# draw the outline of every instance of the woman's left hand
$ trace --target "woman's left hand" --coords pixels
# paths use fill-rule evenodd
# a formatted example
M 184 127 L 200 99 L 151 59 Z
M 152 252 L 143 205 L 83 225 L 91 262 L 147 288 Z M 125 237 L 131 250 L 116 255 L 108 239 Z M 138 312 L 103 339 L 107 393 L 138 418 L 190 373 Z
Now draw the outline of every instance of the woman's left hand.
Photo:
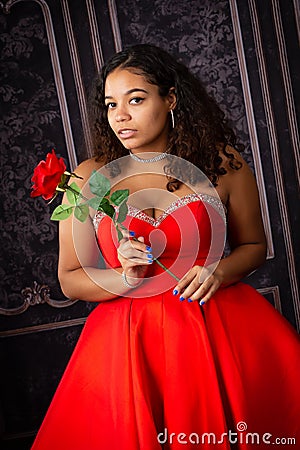
M 221 285 L 223 281 L 223 276 L 220 270 L 216 269 L 212 272 L 212 269 L 210 267 L 206 268 L 201 266 L 196 265 L 186 273 L 183 277 L 178 283 L 173 292 L 175 295 L 179 294 L 181 302 L 186 299 L 190 302 L 197 300 L 200 301 L 201 306 L 205 303 L 211 298 Z

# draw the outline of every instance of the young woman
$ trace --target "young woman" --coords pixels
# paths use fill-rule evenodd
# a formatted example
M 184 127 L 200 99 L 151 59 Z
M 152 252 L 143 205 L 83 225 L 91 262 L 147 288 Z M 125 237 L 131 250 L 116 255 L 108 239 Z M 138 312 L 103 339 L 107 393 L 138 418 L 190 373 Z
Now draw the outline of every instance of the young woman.
M 296 332 L 262 296 L 240 280 L 265 261 L 266 247 L 256 184 L 253 175 L 237 149 L 236 139 L 219 108 L 200 83 L 187 69 L 162 50 L 150 45 L 137 45 L 115 55 L 105 66 L 98 80 L 94 104 L 95 157 L 80 164 L 75 173 L 83 177 L 81 186 L 88 196 L 87 183 L 93 170 L 98 170 L 110 178 L 113 192 L 118 189 L 128 189 L 130 194 L 123 238 L 118 242 L 110 219 L 100 212 L 83 224 L 72 218 L 60 223 L 59 279 L 63 290 L 68 297 L 100 302 L 89 317 L 33 446 L 34 450 L 52 449 L 83 450 L 143 450 L 217 447 L 224 449 L 262 448 L 266 445 L 285 443 L 284 439 L 297 439 L 300 398 L 299 385 L 299 341 Z M 231 252 L 222 258 L 225 223 Z M 157 258 L 177 276 L 177 281 L 156 262 Z M 105 264 L 99 266 L 99 247 Z

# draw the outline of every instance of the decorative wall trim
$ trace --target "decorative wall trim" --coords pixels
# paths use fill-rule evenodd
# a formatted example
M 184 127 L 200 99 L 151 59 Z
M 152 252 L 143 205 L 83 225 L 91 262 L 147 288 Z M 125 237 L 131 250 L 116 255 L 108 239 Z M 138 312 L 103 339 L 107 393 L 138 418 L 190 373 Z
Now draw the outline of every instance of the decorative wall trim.
M 118 52 L 122 50 L 122 43 L 120 30 L 117 12 L 117 8 L 116 5 L 115 0 L 108 0 L 108 6 L 111 24 L 114 40 L 115 48 L 116 52 Z
M 300 46 L 300 4 L 299 0 L 293 0 L 293 3 L 295 15 L 296 25 L 298 37 L 299 44 Z
M 14 4 L 24 1 L 32 1 L 38 3 L 41 8 L 43 14 L 48 41 L 50 54 L 55 82 L 61 114 L 67 150 L 71 171 L 74 170 L 77 165 L 77 160 L 69 114 L 65 93 L 65 90 L 62 75 L 60 62 L 58 54 L 56 40 L 53 25 L 51 14 L 48 4 L 45 0 L 10 0 L 2 7 L 4 12 L 8 14 Z
M 84 138 L 88 156 L 91 157 L 93 153 L 92 149 L 93 149 L 91 133 L 88 118 L 87 104 L 83 82 L 82 77 L 82 73 L 78 51 L 73 30 L 68 2 L 68 0 L 61 0 L 62 9 L 65 26 L 66 30 L 73 73 L 79 108 Z
M 0 443 L 5 441 L 6 442 L 11 442 L 18 439 L 30 438 L 35 436 L 36 435 L 38 430 L 34 430 L 36 431 L 31 431 L 16 433 L 7 433 L 6 435 L 5 431 L 3 435 L 1 435 L 1 439 Z
M 258 293 L 259 291 L 261 295 L 272 294 L 273 296 L 275 308 L 282 314 L 282 309 L 280 295 L 279 286 L 277 285 L 275 286 L 274 286 L 262 288 L 257 289 Z
M 287 203 L 285 197 L 283 176 L 280 165 L 280 154 L 275 122 L 272 107 L 267 75 L 266 63 L 264 58 L 262 42 L 259 26 L 259 22 L 256 7 L 255 0 L 248 0 L 249 2 L 251 20 L 258 62 L 259 73 L 263 96 L 264 105 L 270 144 L 276 187 L 283 231 L 282 232 L 286 250 L 286 256 L 295 314 L 297 329 L 300 330 L 300 302 L 297 281 L 295 262 L 293 251 Z
M 73 319 L 57 322 L 45 324 L 36 325 L 25 327 L 4 331 L 0 331 L 0 337 L 10 337 L 14 336 L 25 335 L 38 332 L 48 331 L 56 329 L 66 328 L 74 326 L 83 325 L 86 321 L 88 317 L 82 317 Z M 273 295 L 274 303 L 276 309 L 282 314 L 282 310 L 280 297 L 279 286 L 274 286 L 257 289 L 262 295 L 271 294 Z
M 88 15 L 91 42 L 91 46 L 93 53 L 94 60 L 97 73 L 99 73 L 104 63 L 104 59 L 102 50 L 101 41 L 99 33 L 97 21 L 94 4 L 94 0 L 86 0 L 86 4 Z
M 57 329 L 66 328 L 75 326 L 82 325 L 86 322 L 87 318 L 82 316 L 81 318 L 71 319 L 63 321 L 46 324 L 37 325 L 26 327 L 9 330 L 3 331 L 0 332 L 0 338 L 11 337 L 16 336 L 25 335 L 38 332 L 49 331 Z
M 229 0 L 234 37 L 240 71 L 247 120 L 254 165 L 259 192 L 262 212 L 262 216 L 266 235 L 268 250 L 268 259 L 274 258 L 274 248 L 269 213 L 268 204 L 266 194 L 264 178 L 263 172 L 256 126 L 253 108 L 251 92 L 250 87 L 247 67 L 241 30 L 240 22 L 236 0 Z
M 11 316 L 20 314 L 24 312 L 31 306 L 33 306 L 46 303 L 51 306 L 57 308 L 63 308 L 72 305 L 79 300 L 55 300 L 50 298 L 50 289 L 48 285 L 41 285 L 34 281 L 33 282 L 33 286 L 22 289 L 21 294 L 23 298 L 23 303 L 19 307 L 11 308 L 4 308 L 0 307 L 0 315 Z
M 297 175 L 298 183 L 300 186 L 300 144 L 298 128 L 296 116 L 295 104 L 292 87 L 289 66 L 285 41 L 280 9 L 278 0 L 271 0 L 272 10 L 277 40 L 278 44 L 280 64 L 283 78 L 283 82 L 287 108 L 287 114 L 291 139 L 292 146 L 294 154 L 296 171 Z

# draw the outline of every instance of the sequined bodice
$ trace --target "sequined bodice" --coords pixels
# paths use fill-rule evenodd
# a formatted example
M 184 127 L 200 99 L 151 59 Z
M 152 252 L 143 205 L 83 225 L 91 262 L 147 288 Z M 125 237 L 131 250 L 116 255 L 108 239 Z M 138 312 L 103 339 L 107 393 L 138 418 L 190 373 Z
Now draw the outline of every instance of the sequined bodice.
M 222 218 L 226 221 L 226 209 L 222 202 L 218 198 L 205 194 L 200 194 L 195 193 L 191 194 L 188 194 L 178 199 L 171 203 L 167 209 L 156 219 L 143 212 L 142 210 L 131 205 L 128 205 L 128 216 L 137 218 L 157 228 L 167 216 L 171 214 L 178 209 L 193 202 L 197 202 L 201 201 L 210 205 L 217 210 Z M 105 213 L 100 211 L 95 214 L 93 222 L 96 232 L 97 232 L 101 220 L 105 217 Z
M 181 276 L 195 264 L 208 265 L 222 256 L 225 241 L 226 223 L 225 208 L 219 199 L 205 194 L 189 194 L 172 202 L 162 214 L 156 219 L 132 205 L 128 205 L 128 213 L 124 224 L 128 230 L 134 231 L 136 236 L 143 236 L 146 244 L 151 246 L 153 255 L 174 272 L 177 276 Z M 100 248 L 107 267 L 120 267 L 117 252 L 118 243 L 117 234 L 112 220 L 102 212 L 98 212 L 94 218 L 94 224 Z M 153 273 L 158 274 L 162 269 L 154 262 L 151 269 Z

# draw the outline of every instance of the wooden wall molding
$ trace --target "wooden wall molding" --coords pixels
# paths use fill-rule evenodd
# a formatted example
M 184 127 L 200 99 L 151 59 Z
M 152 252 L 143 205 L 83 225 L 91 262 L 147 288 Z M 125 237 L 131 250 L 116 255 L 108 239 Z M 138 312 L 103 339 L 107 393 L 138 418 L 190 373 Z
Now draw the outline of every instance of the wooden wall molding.
M 94 60 L 95 65 L 97 73 L 99 73 L 104 63 L 104 58 L 102 50 L 101 41 L 98 26 L 94 4 L 94 0 L 86 0 L 86 4 L 88 15 L 89 24 L 91 41 L 91 46 L 93 54 Z
M 278 197 L 278 203 L 282 225 L 282 231 L 286 252 L 286 256 L 294 309 L 297 328 L 300 331 L 300 303 L 294 255 L 292 242 L 291 229 L 286 198 L 285 196 L 284 183 L 280 160 L 279 144 L 277 134 L 274 115 L 271 102 L 270 87 L 269 89 L 266 64 L 263 49 L 261 34 L 255 0 L 248 0 L 249 4 L 251 21 L 258 63 L 259 74 L 266 117 L 269 140 L 274 171 L 274 175 L 276 184 L 276 190 Z
M 44 324 L 35 325 L 27 327 L 23 327 L 10 330 L 0 331 L 0 338 L 26 335 L 38 332 L 56 330 L 54 329 L 59 329 L 82 325 L 86 322 L 87 318 L 85 317 L 79 317 L 81 318 L 72 319 Z
M 288 120 L 292 146 L 294 155 L 298 186 L 300 186 L 300 141 L 299 136 L 293 92 L 290 73 L 285 41 L 280 8 L 278 0 L 271 0 L 272 11 L 278 47 L 280 64 L 283 80 L 287 111 L 287 116 Z
M 108 6 L 111 24 L 115 47 L 116 52 L 118 52 L 122 50 L 122 43 L 120 30 L 117 12 L 117 9 L 116 5 L 115 0 L 108 0 Z
M 91 157 L 93 154 L 93 147 L 90 126 L 89 127 L 88 115 L 87 102 L 86 95 L 83 83 L 82 73 L 80 61 L 71 19 L 69 7 L 68 0 L 61 0 L 62 12 L 66 31 L 69 50 L 71 61 L 73 76 L 75 81 L 75 85 L 81 121 L 82 125 L 85 144 L 88 156 Z
M 229 0 L 236 50 L 240 70 L 242 87 L 247 121 L 252 152 L 255 171 L 259 192 L 264 226 L 267 240 L 268 252 L 268 259 L 274 258 L 274 247 L 271 228 L 269 211 L 264 178 L 258 138 L 257 133 L 257 129 L 254 114 L 251 92 L 243 42 L 239 16 L 237 4 L 236 0 Z
M 34 280 L 31 287 L 26 287 L 22 289 L 21 294 L 23 298 L 23 302 L 20 306 L 13 308 L 6 308 L 0 307 L 0 315 L 9 316 L 18 315 L 24 313 L 29 307 L 38 305 L 43 304 L 47 304 L 53 307 L 58 308 L 62 308 L 70 306 L 77 302 L 79 300 L 69 300 L 71 299 L 63 300 L 55 300 L 50 297 L 50 287 L 46 284 L 39 284 Z
M 257 291 L 263 295 L 271 294 L 273 297 L 273 302 L 276 309 L 282 314 L 282 308 L 281 303 L 279 286 L 278 285 L 274 285 L 276 286 L 273 286 L 262 288 L 257 289 Z

